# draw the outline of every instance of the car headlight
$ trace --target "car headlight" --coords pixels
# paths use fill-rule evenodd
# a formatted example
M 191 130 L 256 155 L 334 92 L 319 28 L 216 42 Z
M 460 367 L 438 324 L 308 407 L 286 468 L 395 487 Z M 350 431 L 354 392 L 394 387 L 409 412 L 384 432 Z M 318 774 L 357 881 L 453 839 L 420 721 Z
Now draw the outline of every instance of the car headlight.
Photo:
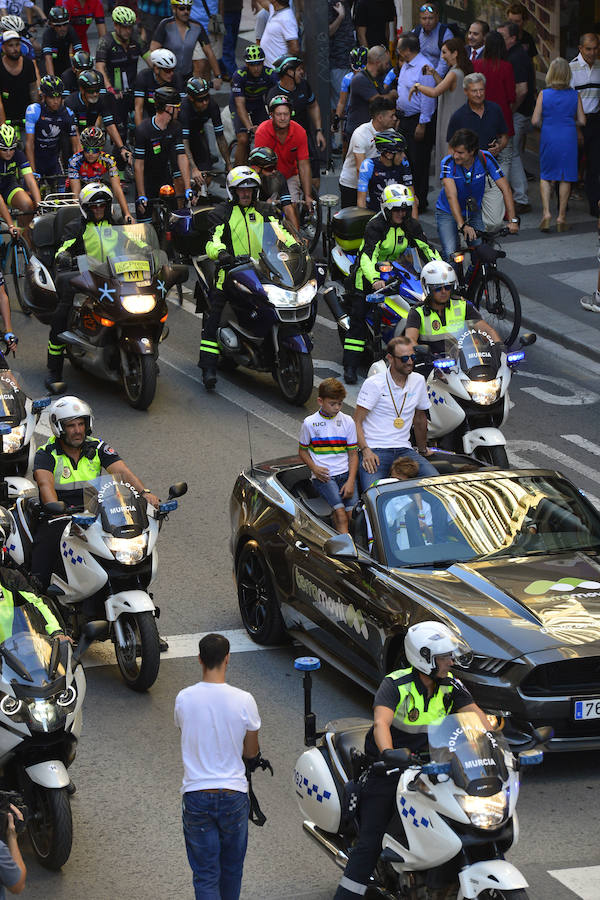
M 118 538 L 111 536 L 105 536 L 104 539 L 108 548 L 113 554 L 116 560 L 125 565 L 133 565 L 141 561 L 144 557 L 146 552 L 148 539 L 147 533 L 131 538 Z
M 497 827 L 505 820 L 507 813 L 507 798 L 505 792 L 502 791 L 489 797 L 478 797 L 467 795 L 455 795 L 455 798 L 469 819 L 473 826 L 484 829 Z
M 311 302 L 316 294 L 317 290 L 317 283 L 315 279 L 312 279 L 303 286 L 303 287 L 299 289 L 297 293 L 299 305 L 305 305 Z
M 17 452 L 23 446 L 23 442 L 25 437 L 26 429 L 26 425 L 18 425 L 20 426 L 13 427 L 9 433 L 2 436 L 2 448 L 3 452 L 9 454 Z
M 136 294 L 132 295 L 126 295 L 121 297 L 121 302 L 124 309 L 131 314 L 143 314 L 152 311 L 156 305 L 156 299 L 154 295 L 148 294 Z
M 470 395 L 473 401 L 481 405 L 489 405 L 495 402 L 499 397 L 501 386 L 501 379 L 494 379 L 486 382 L 466 381 L 464 384 L 465 388 Z
M 298 301 L 298 296 L 296 291 L 284 289 L 275 285 L 268 284 L 263 286 L 265 292 L 270 303 L 276 306 L 295 306 Z

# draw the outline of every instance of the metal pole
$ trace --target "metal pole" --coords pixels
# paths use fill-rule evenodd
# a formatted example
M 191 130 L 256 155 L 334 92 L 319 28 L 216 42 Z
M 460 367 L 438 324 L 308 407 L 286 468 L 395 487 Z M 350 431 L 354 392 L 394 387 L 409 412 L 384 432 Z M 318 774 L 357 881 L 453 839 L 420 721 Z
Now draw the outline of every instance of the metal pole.
M 323 132 L 328 144 L 326 152 L 327 159 L 329 159 L 330 127 L 330 81 L 328 19 L 328 7 L 327 0 L 305 0 L 303 21 L 304 35 L 304 49 L 303 56 L 308 80 L 316 96 L 321 112 Z

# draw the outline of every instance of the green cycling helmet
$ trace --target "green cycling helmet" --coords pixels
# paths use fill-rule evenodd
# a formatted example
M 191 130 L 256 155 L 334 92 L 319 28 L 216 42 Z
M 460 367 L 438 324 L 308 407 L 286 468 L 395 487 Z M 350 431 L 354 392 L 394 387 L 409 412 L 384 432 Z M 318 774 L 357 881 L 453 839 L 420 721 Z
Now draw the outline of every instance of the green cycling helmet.
M 136 14 L 131 8 L 124 6 L 117 6 L 113 9 L 112 16 L 112 22 L 126 26 L 134 26 L 136 23 Z
M 350 65 L 353 71 L 358 71 L 366 68 L 368 51 L 367 47 L 361 46 L 352 49 L 350 52 Z
M 274 68 L 277 70 L 279 75 L 282 76 L 290 72 L 295 72 L 296 69 L 303 65 L 303 61 L 298 57 L 291 55 L 286 55 L 279 58 L 274 64 Z
M 86 93 L 99 93 L 104 85 L 104 82 L 102 77 L 98 71 L 92 69 L 90 70 L 84 71 L 79 75 L 77 80 L 81 90 Z
M 289 97 L 282 95 L 276 95 L 270 100 L 268 105 L 269 113 L 272 114 L 277 107 L 282 105 L 286 105 L 291 111 L 292 107 Z
M 254 148 L 250 153 L 248 159 L 249 166 L 261 168 L 268 166 L 277 166 L 278 158 L 274 150 L 269 147 L 262 146 Z
M 244 62 L 252 64 L 260 63 L 265 61 L 265 51 L 258 45 L 254 44 L 247 47 L 244 54 Z
M 14 127 L 6 123 L 0 125 L 0 150 L 12 150 L 16 148 L 17 144 L 17 139 Z
M 402 135 L 392 129 L 389 129 L 384 131 L 376 133 L 373 138 L 376 150 L 380 153 L 386 151 L 395 153 L 406 152 L 406 141 Z
M 62 97 L 64 90 L 64 83 L 58 76 L 52 75 L 45 75 L 40 80 L 40 92 L 46 97 Z

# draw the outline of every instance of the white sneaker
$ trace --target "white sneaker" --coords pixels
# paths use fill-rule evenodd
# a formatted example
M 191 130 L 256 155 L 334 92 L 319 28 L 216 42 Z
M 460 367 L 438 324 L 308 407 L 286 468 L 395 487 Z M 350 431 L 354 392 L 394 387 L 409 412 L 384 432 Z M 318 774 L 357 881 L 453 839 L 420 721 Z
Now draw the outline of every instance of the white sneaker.
M 584 296 L 579 300 L 581 305 L 585 310 L 593 312 L 600 313 L 600 298 L 597 293 L 592 294 Z

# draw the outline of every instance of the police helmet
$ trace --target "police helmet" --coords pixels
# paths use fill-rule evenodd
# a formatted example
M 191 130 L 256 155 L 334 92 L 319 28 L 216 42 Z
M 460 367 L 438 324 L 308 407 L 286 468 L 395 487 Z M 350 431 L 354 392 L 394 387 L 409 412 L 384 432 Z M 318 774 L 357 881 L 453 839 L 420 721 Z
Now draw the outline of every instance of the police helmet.
M 51 430 L 54 436 L 61 438 L 64 434 L 64 424 L 71 420 L 79 418 L 83 418 L 86 426 L 86 436 L 92 433 L 93 427 L 93 415 L 90 406 L 85 402 L 74 396 L 65 396 L 54 401 L 51 406 L 49 412 L 49 421 Z
M 439 622 L 433 621 L 426 621 L 413 625 L 408 629 L 404 643 L 405 656 L 411 666 L 424 674 L 435 678 L 438 667 L 437 658 L 444 655 L 451 654 L 453 663 L 464 667 L 468 666 L 472 658 L 472 653 L 466 643 L 451 631 L 449 627 Z

